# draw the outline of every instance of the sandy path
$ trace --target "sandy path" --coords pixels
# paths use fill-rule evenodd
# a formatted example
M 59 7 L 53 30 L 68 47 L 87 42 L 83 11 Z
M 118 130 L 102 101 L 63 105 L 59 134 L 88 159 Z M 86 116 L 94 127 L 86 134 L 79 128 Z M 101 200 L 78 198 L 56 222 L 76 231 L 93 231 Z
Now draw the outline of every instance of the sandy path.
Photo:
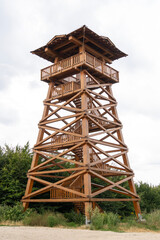
M 160 233 L 153 233 L 149 232 L 139 233 L 120 233 L 101 231 L 80 230 L 74 229 L 62 229 L 58 228 L 36 227 L 5 227 L 1 226 L 0 229 L 0 240 L 105 240 L 103 239 L 112 240 L 160 240 Z

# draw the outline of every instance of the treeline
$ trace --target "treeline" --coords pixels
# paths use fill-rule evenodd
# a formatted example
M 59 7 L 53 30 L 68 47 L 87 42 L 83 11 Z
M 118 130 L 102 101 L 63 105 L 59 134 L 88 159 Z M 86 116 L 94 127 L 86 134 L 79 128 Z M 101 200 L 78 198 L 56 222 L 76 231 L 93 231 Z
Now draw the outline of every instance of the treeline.
M 26 175 L 31 163 L 33 155 L 29 147 L 29 142 L 24 147 L 16 146 L 15 148 L 7 146 L 6 144 L 4 148 L 0 147 L 0 205 L 4 205 L 13 206 L 18 202 L 19 202 L 24 194 L 26 186 L 27 181 L 27 177 Z M 148 183 L 139 182 L 136 186 L 137 192 L 141 199 L 140 203 L 142 211 L 149 213 L 153 210 L 160 209 L 160 185 L 156 186 L 149 185 Z M 131 202 L 125 203 L 127 202 L 103 202 L 99 205 L 106 211 L 109 211 L 115 213 L 117 213 L 122 216 L 125 215 L 131 215 L 134 211 L 133 205 Z M 61 204 L 59 204 L 55 207 L 61 209 Z M 116 197 L 116 193 L 114 193 L 114 197 Z M 69 206 L 72 207 L 72 204 Z

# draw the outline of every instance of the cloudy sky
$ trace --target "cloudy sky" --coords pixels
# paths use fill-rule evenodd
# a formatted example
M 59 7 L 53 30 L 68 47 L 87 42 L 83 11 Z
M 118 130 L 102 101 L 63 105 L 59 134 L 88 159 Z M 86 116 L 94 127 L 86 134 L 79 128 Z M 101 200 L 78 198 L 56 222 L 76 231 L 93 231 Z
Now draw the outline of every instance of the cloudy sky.
M 159 15 L 160 4 L 160 0 L 59 0 L 0 0 L 0 112 L 0 144 L 2 147 L 6 143 L 13 147 L 18 144 L 22 146 L 29 140 L 31 147 L 35 144 L 38 132 L 37 124 L 41 118 L 43 107 L 42 102 L 46 96 L 47 90 L 47 84 L 40 81 L 40 69 L 51 64 L 50 63 L 29 53 L 29 52 L 45 44 L 55 35 L 68 33 L 85 24 L 91 29 L 100 35 L 109 37 L 115 44 L 118 48 L 128 54 L 128 57 L 113 62 L 112 66 L 120 71 L 120 83 L 113 86 L 113 92 L 118 102 L 118 107 L 119 117 L 123 124 L 123 133 L 125 141 L 129 148 L 129 157 L 130 163 L 135 173 L 135 182 L 141 181 L 156 185 L 160 184 L 160 102 L 159 98 L 160 84 L 160 62 L 159 58 L 160 52 L 160 13 Z

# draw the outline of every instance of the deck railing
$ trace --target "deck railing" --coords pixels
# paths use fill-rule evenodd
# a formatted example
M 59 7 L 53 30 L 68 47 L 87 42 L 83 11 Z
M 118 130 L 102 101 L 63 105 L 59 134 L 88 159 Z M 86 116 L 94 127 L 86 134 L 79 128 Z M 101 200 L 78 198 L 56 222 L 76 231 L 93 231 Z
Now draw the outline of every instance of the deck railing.
M 75 82 L 71 81 L 73 82 L 70 82 L 56 86 L 54 89 L 53 93 L 53 97 L 56 96 L 60 95 L 64 96 L 62 95 L 66 94 L 70 92 L 73 92 L 78 89 L 80 89 L 80 85 Z
M 60 199 L 64 198 L 62 199 L 73 198 L 79 198 L 81 197 L 73 193 L 62 190 L 61 189 L 51 188 L 50 191 L 50 196 L 51 200 L 52 198 L 56 199 Z M 83 188 L 74 188 L 73 190 L 83 193 Z
M 96 70 L 102 73 L 108 77 L 116 81 L 118 81 L 119 80 L 118 71 L 117 71 L 104 63 L 104 62 L 98 59 L 92 55 L 86 52 L 82 53 L 79 53 L 70 57 L 60 61 L 52 65 L 41 70 L 41 80 L 44 80 L 48 78 L 57 74 L 58 73 L 63 72 L 69 69 L 73 68 L 82 63 L 85 63 L 89 65 Z
M 52 143 L 57 144 L 66 143 L 70 142 L 74 142 L 75 140 L 79 140 L 80 138 L 80 137 L 72 135 L 66 134 L 59 134 L 61 135 L 54 136 L 52 139 Z

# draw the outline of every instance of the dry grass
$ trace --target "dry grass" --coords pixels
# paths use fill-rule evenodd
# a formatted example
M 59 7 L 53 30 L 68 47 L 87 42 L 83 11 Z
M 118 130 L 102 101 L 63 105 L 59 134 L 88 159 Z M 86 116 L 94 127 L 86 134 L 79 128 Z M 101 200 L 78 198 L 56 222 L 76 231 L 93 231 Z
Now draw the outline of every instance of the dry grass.
M 5 221 L 0 221 L 0 225 L 3 226 L 23 226 L 23 222 L 21 221 L 16 221 L 18 222 L 7 220 Z

